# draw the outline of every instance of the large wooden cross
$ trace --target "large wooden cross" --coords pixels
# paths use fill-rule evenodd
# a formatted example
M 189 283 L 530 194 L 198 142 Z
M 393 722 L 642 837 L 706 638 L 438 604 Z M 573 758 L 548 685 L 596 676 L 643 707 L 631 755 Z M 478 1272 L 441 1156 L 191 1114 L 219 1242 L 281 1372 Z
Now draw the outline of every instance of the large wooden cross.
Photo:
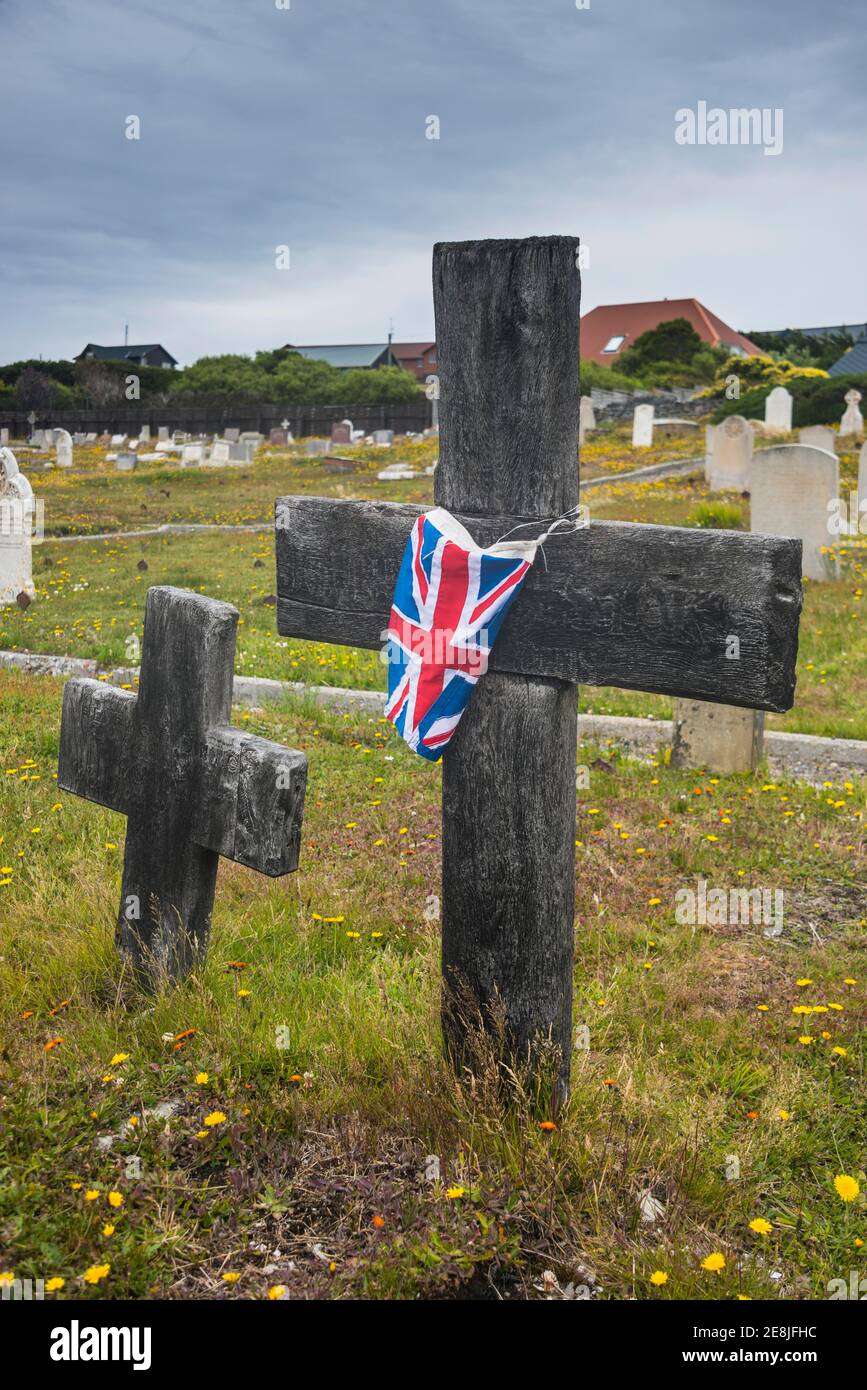
M 88 679 L 71 679 L 64 689 L 58 777 L 59 787 L 125 814 L 128 821 L 116 942 L 145 980 L 152 983 L 183 978 L 206 953 L 219 855 L 275 877 L 297 868 L 307 766 L 304 754 L 229 727 L 238 611 L 231 605 L 175 588 L 153 587 L 147 595 L 139 695 Z
M 455 1059 L 464 1054 L 473 1013 L 495 1026 L 504 1013 L 508 1052 L 526 1058 L 543 1035 L 560 1048 L 564 1085 L 569 1072 L 575 864 L 576 682 L 611 685 L 779 711 L 792 706 L 800 605 L 800 541 L 757 535 L 602 522 L 546 543 L 511 611 L 443 763 L 442 949 L 445 1041 Z M 520 522 L 550 520 L 578 504 L 579 354 L 579 281 L 576 238 L 552 237 L 436 245 L 432 262 L 440 400 L 440 455 L 435 477 L 435 502 L 456 514 L 479 544 L 489 545 Z M 289 496 L 277 501 L 278 628 L 285 635 L 368 648 L 381 647 L 403 549 L 419 507 Z

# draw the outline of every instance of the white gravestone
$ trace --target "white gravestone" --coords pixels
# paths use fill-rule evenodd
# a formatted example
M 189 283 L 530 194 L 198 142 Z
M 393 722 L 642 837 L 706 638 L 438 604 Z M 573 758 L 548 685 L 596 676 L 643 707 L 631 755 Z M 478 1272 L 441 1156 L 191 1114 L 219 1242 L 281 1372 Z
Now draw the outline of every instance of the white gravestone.
M 768 395 L 765 402 L 765 423 L 766 429 L 774 433 L 792 431 L 792 412 L 793 398 L 785 387 L 777 386 Z
M 132 471 L 136 469 L 137 465 L 138 457 L 136 453 L 132 451 L 123 451 L 117 453 L 114 458 L 116 471 Z
M 815 425 L 799 429 L 799 443 L 822 449 L 828 452 L 836 453 L 836 437 L 834 431 L 829 426 Z
M 125 434 L 117 434 L 111 436 L 110 442 L 112 447 L 121 447 L 126 443 L 127 437 Z
M 36 596 L 32 578 L 32 540 L 34 505 L 32 489 L 28 480 L 20 471 L 14 453 L 6 446 L 0 449 L 0 606 L 14 604 L 19 594 L 24 593 L 31 599 Z
M 803 544 L 802 574 L 812 580 L 825 581 L 835 576 L 835 563 L 830 555 L 822 553 L 835 540 L 829 529 L 830 505 L 837 505 L 839 492 L 839 462 L 836 455 L 807 445 L 778 445 L 758 453 L 754 459 L 751 477 L 751 532 L 800 538 Z
M 230 446 L 228 441 L 217 439 L 213 443 L 208 461 L 210 465 L 216 466 L 228 464 L 230 456 Z
M 9 437 L 9 431 L 7 427 L 2 427 L 0 430 L 0 446 L 4 446 L 8 445 Z
M 139 433 L 139 442 L 149 442 L 151 437 L 149 425 L 141 425 Z
M 863 533 L 867 533 L 867 441 L 860 449 L 857 487 L 858 511 L 860 516 L 864 518 L 863 525 Z
M 203 443 L 186 443 L 182 446 L 180 463 L 182 467 L 195 466 L 201 464 L 203 457 Z
M 584 442 L 584 439 L 588 431 L 596 430 L 596 422 L 592 399 L 590 396 L 581 396 L 580 401 L 579 426 L 579 444 Z
M 854 389 L 850 389 L 845 395 L 846 409 L 842 418 L 839 432 L 841 436 L 856 435 L 862 434 L 864 429 L 863 417 L 858 405 L 862 398 L 861 393 Z
M 382 446 L 392 446 L 394 437 L 394 431 L 390 429 L 382 429 L 373 431 L 373 441 L 375 445 Z
M 649 404 L 643 404 L 635 407 L 633 423 L 632 446 L 638 448 L 651 447 L 653 442 L 654 414 L 654 406 Z
M 750 472 L 753 454 L 754 434 L 745 418 L 737 415 L 728 417 L 714 430 L 707 476 L 710 491 L 733 490 L 741 492 L 748 491 L 750 484 Z
M 160 426 L 158 429 L 158 437 L 159 441 L 165 441 L 169 439 L 169 429 L 165 426 Z
M 73 464 L 73 447 L 71 435 L 65 429 L 60 429 L 55 432 L 56 464 L 58 468 L 71 468 Z

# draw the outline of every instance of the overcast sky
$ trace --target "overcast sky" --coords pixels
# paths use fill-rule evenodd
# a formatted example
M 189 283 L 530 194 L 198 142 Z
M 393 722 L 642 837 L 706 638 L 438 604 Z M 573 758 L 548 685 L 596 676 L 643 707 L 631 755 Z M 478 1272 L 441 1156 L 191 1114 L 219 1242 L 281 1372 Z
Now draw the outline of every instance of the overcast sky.
M 290 0 L 166 0 L 0 0 L 0 202 L 0 360 L 74 356 L 87 341 L 114 343 L 158 340 L 184 364 L 206 354 L 305 343 L 383 341 L 392 318 L 397 341 L 433 335 L 429 258 L 434 240 L 564 233 L 579 235 L 589 252 L 581 310 L 608 302 L 694 295 L 739 330 L 867 320 L 863 242 L 867 223 L 865 37 L 859 8 L 837 0 L 592 0 L 584 11 L 571 0 Z M 760 146 L 688 146 L 675 143 L 675 112 L 703 101 L 711 107 L 783 108 L 783 153 L 767 157 Z M 290 246 L 290 269 L 276 268 L 275 249 Z M 440 140 L 425 138 L 429 116 L 440 118 Z M 130 115 L 140 119 L 140 140 L 125 138 Z

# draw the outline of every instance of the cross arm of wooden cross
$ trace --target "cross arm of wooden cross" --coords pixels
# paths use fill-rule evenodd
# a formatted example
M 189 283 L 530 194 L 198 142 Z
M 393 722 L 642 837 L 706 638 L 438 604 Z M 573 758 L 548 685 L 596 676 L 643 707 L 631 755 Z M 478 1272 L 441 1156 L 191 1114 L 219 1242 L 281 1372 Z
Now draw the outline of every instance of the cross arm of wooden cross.
M 793 704 L 801 591 L 801 542 L 790 538 L 616 522 L 594 522 L 580 531 L 552 537 L 538 557 L 491 653 L 490 670 L 595 685 L 609 685 L 783 712 Z M 381 647 L 405 542 L 422 507 L 379 502 L 286 497 L 277 501 L 278 630 L 280 634 L 373 649 Z M 489 546 L 527 518 L 463 516 L 458 517 L 479 545 Z M 515 535 L 528 540 L 545 529 L 537 520 Z
M 199 846 L 271 877 L 285 875 L 297 869 L 307 766 L 304 754 L 229 726 L 209 730 L 194 760 L 199 769 L 196 789 L 187 788 L 187 795 L 194 795 L 197 804 L 191 828 L 192 838 Z M 85 678 L 69 680 L 64 690 L 58 787 L 129 816 L 140 799 L 138 792 L 140 780 L 135 726 L 136 694 Z M 150 789 L 158 797 L 159 788 Z

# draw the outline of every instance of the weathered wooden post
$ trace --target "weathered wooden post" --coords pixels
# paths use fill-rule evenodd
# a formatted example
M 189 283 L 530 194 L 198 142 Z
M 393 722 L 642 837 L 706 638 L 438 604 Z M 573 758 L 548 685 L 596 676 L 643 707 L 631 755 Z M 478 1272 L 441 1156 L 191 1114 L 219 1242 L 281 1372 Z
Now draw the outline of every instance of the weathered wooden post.
M 469 1029 L 485 1021 L 492 1008 L 500 1012 L 510 1049 L 525 1060 L 541 1035 L 560 1048 L 564 1081 L 569 1069 L 572 990 L 577 687 L 570 681 L 489 672 L 479 684 L 443 762 L 443 863 L 442 954 L 444 978 L 443 1022 L 448 1048 L 459 1061 Z M 440 454 L 435 478 L 436 502 L 456 514 L 521 518 L 536 523 L 515 536 L 527 540 L 578 504 L 579 348 L 580 277 L 576 264 L 577 238 L 553 237 L 434 246 L 433 278 L 440 399 Z

